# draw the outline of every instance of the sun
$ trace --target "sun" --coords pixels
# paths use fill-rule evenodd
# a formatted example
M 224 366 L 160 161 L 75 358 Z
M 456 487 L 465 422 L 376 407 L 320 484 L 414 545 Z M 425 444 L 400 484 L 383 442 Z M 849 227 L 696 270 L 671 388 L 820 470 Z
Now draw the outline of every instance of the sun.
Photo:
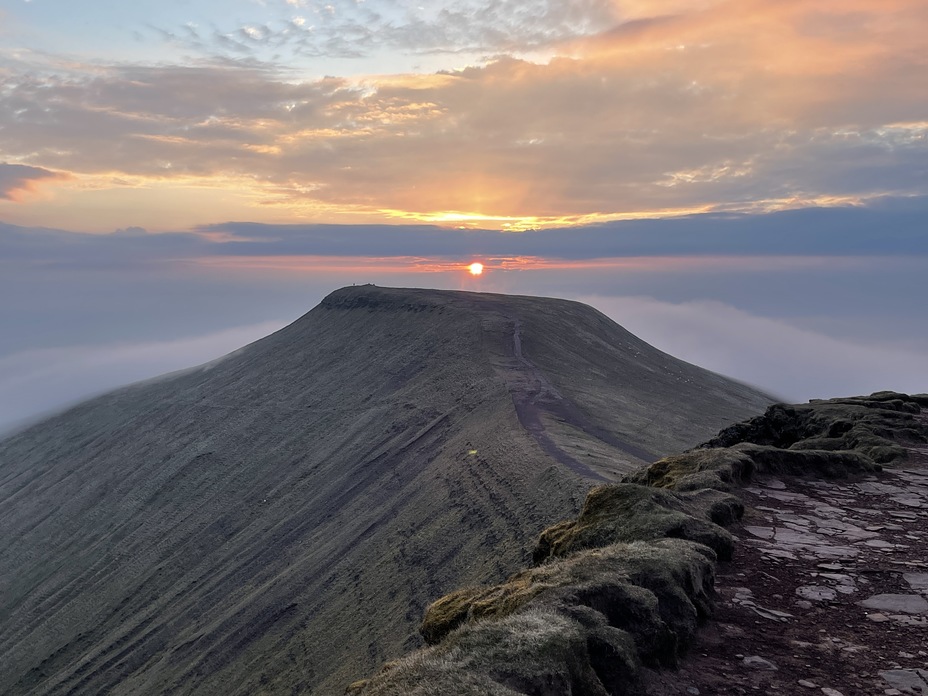
M 482 263 L 478 262 L 474 262 L 468 266 L 468 269 L 471 274 L 475 276 L 479 276 L 483 273 L 484 267 Z

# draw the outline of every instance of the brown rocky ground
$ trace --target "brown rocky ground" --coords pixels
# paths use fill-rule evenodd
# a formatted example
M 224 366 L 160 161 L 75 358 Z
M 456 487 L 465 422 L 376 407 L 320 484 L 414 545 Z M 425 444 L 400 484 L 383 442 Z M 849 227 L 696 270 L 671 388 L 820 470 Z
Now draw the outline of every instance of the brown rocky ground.
M 706 625 L 678 671 L 648 673 L 648 692 L 656 696 L 711 694 L 817 694 L 851 696 L 928 694 L 928 447 L 915 444 L 905 462 L 876 474 L 834 481 L 813 480 L 789 476 L 760 478 L 739 493 L 747 507 L 741 525 L 730 529 L 740 540 L 732 562 L 719 564 L 716 583 L 717 603 L 713 620 Z

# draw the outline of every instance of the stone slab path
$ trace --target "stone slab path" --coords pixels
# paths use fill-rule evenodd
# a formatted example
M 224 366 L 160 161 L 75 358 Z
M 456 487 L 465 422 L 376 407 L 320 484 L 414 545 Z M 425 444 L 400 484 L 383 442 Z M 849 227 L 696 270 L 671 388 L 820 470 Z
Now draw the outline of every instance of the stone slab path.
M 741 494 L 747 509 L 741 528 L 732 530 L 740 540 L 733 563 L 719 565 L 717 612 L 678 671 L 649 674 L 649 692 L 655 696 L 711 694 L 818 694 L 848 696 L 928 694 L 928 448 L 913 448 L 905 464 L 874 475 L 847 480 L 827 481 L 791 477 L 758 479 Z

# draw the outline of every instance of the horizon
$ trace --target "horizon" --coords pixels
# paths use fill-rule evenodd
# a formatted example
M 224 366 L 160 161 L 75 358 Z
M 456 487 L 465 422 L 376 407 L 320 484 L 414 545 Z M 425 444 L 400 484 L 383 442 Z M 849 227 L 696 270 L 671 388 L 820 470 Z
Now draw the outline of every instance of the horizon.
M 91 0 L 78 9 L 63 0 L 0 1 L 0 335 L 0 429 L 117 386 L 211 360 L 299 317 L 333 288 L 363 282 L 553 296 L 587 302 L 661 350 L 794 401 L 887 389 L 928 392 L 928 325 L 918 291 L 928 270 L 928 58 L 924 51 L 928 9 L 920 0 L 856 0 L 840 3 L 602 0 L 409 3 L 404 0 L 261 0 L 140 2 L 115 6 Z

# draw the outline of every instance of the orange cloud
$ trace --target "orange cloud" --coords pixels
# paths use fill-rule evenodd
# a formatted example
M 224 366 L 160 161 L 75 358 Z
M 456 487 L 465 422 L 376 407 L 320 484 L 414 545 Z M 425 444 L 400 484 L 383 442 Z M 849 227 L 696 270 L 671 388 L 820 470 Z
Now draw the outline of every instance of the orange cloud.
M 29 194 L 36 194 L 39 189 L 39 182 L 60 181 L 72 178 L 68 174 L 61 172 L 56 172 L 41 168 L 17 164 L 0 163 L 0 200 L 4 199 L 19 202 L 25 201 Z
M 239 209 L 253 219 L 326 221 L 412 219 L 456 226 L 492 226 L 515 229 L 716 210 L 778 209 L 803 201 L 854 201 L 876 196 L 924 194 L 928 99 L 927 6 L 923 0 L 825 0 L 813 3 L 788 0 L 629 1 L 596 8 L 616 18 L 611 30 L 556 46 L 548 62 L 533 62 L 510 56 L 452 73 L 295 81 L 260 70 L 170 66 L 98 68 L 84 78 L 23 80 L 0 96 L 0 110 L 13 92 L 18 110 L 43 114 L 42 122 L 10 117 L 0 132 L 0 149 L 42 168 L 72 171 L 86 177 L 126 177 L 190 190 L 235 180 Z M 164 210 L 150 204 L 139 223 L 155 229 Z M 202 210 L 190 207 L 190 219 L 202 220 Z

